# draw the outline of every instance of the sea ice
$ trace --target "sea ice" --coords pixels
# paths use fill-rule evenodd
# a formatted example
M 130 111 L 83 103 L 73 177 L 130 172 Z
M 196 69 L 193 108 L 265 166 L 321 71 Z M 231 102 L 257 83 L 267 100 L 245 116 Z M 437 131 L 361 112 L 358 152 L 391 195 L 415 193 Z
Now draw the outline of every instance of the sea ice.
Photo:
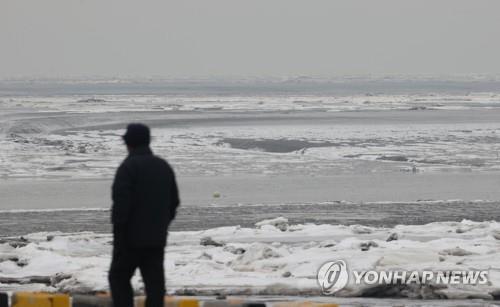
M 356 296 L 377 295 L 416 298 L 493 298 L 500 290 L 500 274 L 496 264 L 500 262 L 500 241 L 495 238 L 500 230 L 500 224 L 496 222 L 476 222 L 465 220 L 461 222 L 442 222 L 423 225 L 401 225 L 391 228 L 357 226 L 301 224 L 291 225 L 284 229 L 287 219 L 283 217 L 258 223 L 256 228 L 223 227 L 197 231 L 179 231 L 170 233 L 165 263 L 168 291 L 174 293 L 223 294 L 316 295 L 321 293 L 316 281 L 317 270 L 326 261 L 341 259 L 346 261 L 350 269 L 363 270 L 420 270 L 442 271 L 489 270 L 489 283 L 485 285 L 355 285 L 352 277 L 347 287 L 336 294 L 340 296 Z M 0 288 L 9 290 L 18 289 L 33 289 L 55 291 L 89 292 L 107 290 L 107 272 L 110 260 L 111 238 L 109 234 L 55 232 L 57 233 L 35 233 L 23 237 L 28 241 L 24 246 L 13 247 L 8 242 L 15 242 L 16 238 L 9 239 L 0 245 Z M 139 273 L 133 279 L 134 288 L 139 292 L 142 288 Z M 225 244 L 207 245 L 199 244 L 206 237 Z

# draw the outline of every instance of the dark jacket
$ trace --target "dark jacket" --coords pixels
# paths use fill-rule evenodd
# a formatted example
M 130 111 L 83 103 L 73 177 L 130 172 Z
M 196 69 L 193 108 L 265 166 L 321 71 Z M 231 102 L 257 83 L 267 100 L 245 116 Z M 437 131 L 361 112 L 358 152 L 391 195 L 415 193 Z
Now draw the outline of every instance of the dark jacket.
M 112 189 L 112 198 L 113 202 L 111 218 L 113 225 L 114 243 L 115 247 L 161 247 L 166 245 L 167 230 L 170 223 L 175 217 L 179 201 L 178 190 L 173 170 L 166 161 L 154 155 L 148 146 L 133 149 L 117 170 Z

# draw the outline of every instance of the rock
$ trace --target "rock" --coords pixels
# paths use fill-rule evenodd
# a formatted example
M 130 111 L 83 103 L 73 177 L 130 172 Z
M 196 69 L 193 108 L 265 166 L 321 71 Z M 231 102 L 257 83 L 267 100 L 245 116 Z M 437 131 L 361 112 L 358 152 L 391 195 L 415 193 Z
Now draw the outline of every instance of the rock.
M 446 285 L 422 284 L 414 284 L 416 283 L 404 284 L 399 283 L 395 284 L 378 284 L 371 286 L 359 288 L 349 295 L 353 296 L 385 298 L 398 298 L 421 299 L 436 299 L 445 298 L 445 296 L 436 292 L 446 287 Z
M 372 247 L 378 247 L 378 244 L 377 243 L 373 241 L 368 241 L 370 242 L 364 242 L 360 244 L 360 247 L 362 251 L 367 251 Z
M 377 158 L 377 160 L 390 161 L 403 162 L 407 162 L 409 159 L 405 156 L 398 155 L 394 156 L 387 156 L 383 155 L 383 156 Z
M 51 284 L 51 277 L 49 276 L 28 276 L 24 277 L 0 277 L 0 283 L 5 284 L 14 284 L 27 285 L 35 283 L 39 283 L 49 285 Z
M 241 247 L 237 247 L 230 245 L 226 246 L 225 246 L 223 250 L 234 254 L 239 255 L 244 254 L 246 250 L 245 249 Z
M 16 261 L 16 265 L 20 267 L 23 267 L 29 264 L 29 261 L 26 259 L 19 259 Z
M 8 260 L 6 261 L 18 262 L 19 260 L 20 259 L 16 256 L 8 256 L 4 258 L 2 258 L 4 257 L 0 258 L 0 262 L 3 261 Z
M 282 276 L 282 277 L 287 278 L 292 276 L 291 272 L 287 271 L 283 273 Z
M 205 246 L 211 246 L 220 247 L 226 245 L 222 242 L 218 242 L 214 240 L 210 237 L 204 237 L 200 239 L 200 245 Z
M 327 248 L 334 247 L 337 243 L 338 242 L 331 240 L 327 240 L 329 241 L 324 241 L 320 242 L 319 247 L 323 248 Z
M 440 252 L 441 255 L 461 256 L 473 255 L 474 253 L 467 251 L 459 247 L 454 247 L 456 248 L 446 249 Z
M 399 237 L 397 233 L 393 233 L 391 234 L 390 234 L 388 238 L 385 240 L 388 242 L 394 241 L 399 239 Z

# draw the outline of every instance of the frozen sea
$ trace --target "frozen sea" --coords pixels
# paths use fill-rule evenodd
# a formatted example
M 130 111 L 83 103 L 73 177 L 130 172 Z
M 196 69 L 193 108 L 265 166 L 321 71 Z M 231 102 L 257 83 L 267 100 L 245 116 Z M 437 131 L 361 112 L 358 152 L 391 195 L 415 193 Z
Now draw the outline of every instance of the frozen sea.
M 95 237 L 100 253 L 92 256 L 107 258 L 106 242 L 109 231 L 110 184 L 115 170 L 126 153 L 120 137 L 128 122 L 144 122 L 153 128 L 152 151 L 168 160 L 174 167 L 180 184 L 182 203 L 178 218 L 172 226 L 171 243 L 174 255 L 189 251 L 203 258 L 203 251 L 191 246 L 203 231 L 223 235 L 225 229 L 254 229 L 257 221 L 285 216 L 290 225 L 305 225 L 306 234 L 296 238 L 290 232 L 285 241 L 294 241 L 293 248 L 308 241 L 320 243 L 330 237 L 339 243 L 345 227 L 367 227 L 373 233 L 389 233 L 399 227 L 418 227 L 408 244 L 424 244 L 423 251 L 433 250 L 436 243 L 432 225 L 445 225 L 453 231 L 463 223 L 472 229 L 488 229 L 463 239 L 468 247 L 469 239 L 494 238 L 486 243 L 491 249 L 476 251 L 484 258 L 472 261 L 497 269 L 499 262 L 491 252 L 500 247 L 495 238 L 500 212 L 500 82 L 495 79 L 424 80 L 390 79 L 352 79 L 314 80 L 298 78 L 283 80 L 242 80 L 235 82 L 204 80 L 164 81 L 0 81 L 0 234 L 6 241 L 4 255 L 13 253 L 6 246 L 20 236 L 35 238 L 22 248 L 45 249 L 38 239 L 53 234 L 62 238 L 54 249 L 57 256 L 59 245 Z M 230 256 L 217 251 L 210 257 L 219 259 L 210 265 L 208 258 L 196 266 L 170 264 L 171 275 L 179 277 L 174 289 L 196 288 L 186 271 L 175 271 L 183 266 L 194 272 L 212 269 L 219 270 L 221 281 L 239 272 Z M 305 266 L 295 265 L 294 259 L 288 259 L 294 279 L 287 279 L 288 288 L 298 288 L 297 293 L 317 294 L 309 281 L 314 266 L 330 259 L 328 254 L 318 252 L 319 257 Z M 29 265 L 18 266 L 8 256 L 0 257 L 0 277 L 52 274 L 58 273 Z M 86 275 L 64 286 L 71 289 L 101 290 L 103 286 Z M 354 251 L 360 234 L 355 231 L 343 237 L 350 242 L 347 250 L 330 252 L 332 258 Z M 267 290 L 271 283 L 258 284 L 261 275 L 257 274 L 238 287 L 255 283 Z M 266 248 L 279 249 L 280 238 L 271 235 L 276 245 L 254 246 L 257 252 Z M 369 257 L 377 264 L 377 257 L 390 257 L 382 250 Z M 267 275 L 272 270 L 266 266 L 250 269 Z M 255 244 L 268 244 L 265 230 L 259 238 Z M 194 238 L 183 248 L 183 241 L 174 241 L 187 235 Z M 198 287 L 202 289 L 225 285 L 217 283 Z M 283 257 L 291 248 L 275 252 Z M 235 280 L 245 280 L 236 274 Z

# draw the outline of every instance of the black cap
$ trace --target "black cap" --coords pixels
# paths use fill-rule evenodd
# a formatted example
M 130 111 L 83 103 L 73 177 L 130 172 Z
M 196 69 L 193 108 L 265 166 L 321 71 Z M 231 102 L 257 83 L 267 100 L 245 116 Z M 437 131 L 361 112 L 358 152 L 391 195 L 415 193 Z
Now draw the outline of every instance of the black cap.
M 150 131 L 149 127 L 143 124 L 139 123 L 132 123 L 127 126 L 126 134 L 122 136 L 126 144 L 131 147 L 147 146 L 150 142 Z

